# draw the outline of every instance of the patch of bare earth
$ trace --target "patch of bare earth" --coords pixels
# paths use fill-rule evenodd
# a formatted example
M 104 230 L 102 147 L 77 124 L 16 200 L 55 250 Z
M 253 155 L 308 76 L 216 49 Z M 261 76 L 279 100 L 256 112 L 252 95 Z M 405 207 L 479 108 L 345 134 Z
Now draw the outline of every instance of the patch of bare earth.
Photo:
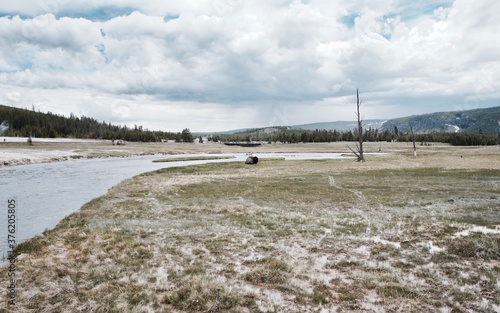
M 369 156 L 364 164 L 348 160 L 302 161 L 263 161 L 252 167 L 237 163 L 223 163 L 168 169 L 142 175 L 122 183 L 61 222 L 57 228 L 18 246 L 18 312 L 455 312 L 498 312 L 500 308 L 500 161 L 497 150 L 455 150 L 447 147 L 445 152 L 429 149 L 414 159 L 405 153 L 382 156 Z M 5 274 L 1 284 L 7 284 Z

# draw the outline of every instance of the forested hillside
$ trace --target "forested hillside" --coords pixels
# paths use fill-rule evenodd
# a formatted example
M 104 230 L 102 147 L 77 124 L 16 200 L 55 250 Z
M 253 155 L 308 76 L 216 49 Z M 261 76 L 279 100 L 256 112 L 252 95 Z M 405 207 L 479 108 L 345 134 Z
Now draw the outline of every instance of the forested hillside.
M 238 133 L 232 134 L 219 134 L 213 135 L 208 140 L 227 142 L 225 141 L 239 142 L 257 141 L 291 143 L 298 143 L 352 141 L 356 141 L 359 133 L 355 130 L 344 131 L 330 130 L 310 130 L 296 129 L 289 127 L 274 127 L 270 128 L 253 129 Z M 433 132 L 435 133 L 415 134 L 415 141 L 423 145 L 430 142 L 442 142 L 465 146 L 478 145 L 494 145 L 499 143 L 500 138 L 495 135 L 473 134 L 459 133 Z M 380 131 L 374 128 L 368 127 L 364 132 L 363 137 L 365 142 L 392 141 L 413 141 L 413 136 L 408 132 L 402 132 L 395 128 L 391 131 L 388 130 Z
M 60 116 L 49 112 L 43 113 L 32 110 L 15 108 L 0 105 L 0 135 L 7 136 L 14 136 L 48 138 L 64 137 L 69 138 L 103 139 L 148 142 L 157 142 L 163 140 L 175 140 L 179 142 L 192 142 L 194 138 L 188 128 L 178 133 L 146 130 L 141 125 L 133 128 L 125 126 L 117 126 L 110 123 L 100 122 L 92 118 L 83 116 L 77 117 L 73 114 L 69 117 Z M 491 145 L 498 144 L 500 140 L 500 135 L 481 129 L 477 132 L 466 133 L 462 132 L 454 133 L 438 128 L 434 131 L 421 131 L 435 120 L 439 120 L 436 124 L 442 124 L 444 119 L 453 119 L 455 126 L 473 130 L 481 125 L 490 125 L 500 112 L 500 108 L 493 108 L 488 110 L 484 109 L 480 112 L 464 111 L 459 114 L 455 112 L 441 113 L 390 120 L 385 123 L 383 128 L 372 127 L 365 124 L 363 137 L 365 141 L 371 142 L 384 141 L 413 141 L 408 125 L 412 123 L 416 141 L 422 144 L 429 142 L 445 142 L 457 145 Z M 358 135 L 356 129 L 346 130 L 329 130 L 321 129 L 309 130 L 283 126 L 251 129 L 231 134 L 214 134 L 207 139 L 215 142 L 242 141 L 297 143 L 351 141 L 357 140 Z M 443 116 L 441 120 L 435 116 Z
M 410 123 L 415 134 L 448 133 L 462 133 L 473 134 L 496 135 L 500 135 L 500 107 L 489 108 L 462 111 L 442 112 L 433 113 L 383 120 L 367 119 L 363 121 L 363 128 L 368 129 L 377 130 L 377 136 L 389 132 L 394 132 L 395 127 L 402 133 L 410 132 Z M 319 135 L 316 133 L 311 135 L 317 137 L 324 137 L 323 131 L 329 131 L 346 132 L 353 131 L 357 126 L 357 121 L 341 121 L 314 123 L 297 125 L 293 125 L 288 128 L 293 129 L 314 131 L 318 130 L 323 133 Z M 217 133 L 218 135 L 235 134 L 240 134 L 255 130 L 241 129 Z M 269 127 L 265 129 L 275 129 L 278 127 Z M 294 133 L 290 130 L 289 133 Z
M 357 121 L 335 121 L 333 122 L 311 123 L 309 124 L 293 125 L 292 128 L 308 130 L 312 130 L 321 129 L 330 130 L 345 131 L 352 130 L 357 127 Z M 386 120 L 376 119 L 370 119 L 362 121 L 365 129 L 370 127 L 374 129 L 379 129 Z
M 14 136 L 48 138 L 66 137 L 71 138 L 102 139 L 117 139 L 129 141 L 154 142 L 164 139 L 178 139 L 181 133 L 175 133 L 144 130 L 141 125 L 133 128 L 123 126 L 117 126 L 110 123 L 100 122 L 92 118 L 83 116 L 77 117 L 72 114 L 69 118 L 48 112 L 48 113 L 37 112 L 33 110 L 22 109 L 0 105 L 0 128 L 3 136 Z
M 388 130 L 390 131 L 396 127 L 403 132 L 409 132 L 411 124 L 415 133 L 450 132 L 456 132 L 474 134 L 481 134 L 496 135 L 500 133 L 500 107 L 462 111 L 440 112 L 406 117 L 388 120 L 380 127 L 381 131 Z

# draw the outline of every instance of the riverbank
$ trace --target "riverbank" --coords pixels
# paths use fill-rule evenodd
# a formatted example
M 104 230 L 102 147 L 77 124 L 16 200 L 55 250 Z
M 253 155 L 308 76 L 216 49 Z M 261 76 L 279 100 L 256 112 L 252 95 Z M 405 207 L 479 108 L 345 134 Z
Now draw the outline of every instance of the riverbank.
M 460 311 L 495 312 L 500 309 L 500 213 L 499 209 L 500 167 L 499 147 L 460 148 L 443 146 L 421 149 L 416 159 L 405 151 L 394 153 L 404 145 L 400 144 L 389 155 L 371 157 L 364 164 L 345 159 L 302 161 L 264 160 L 253 166 L 238 163 L 211 164 L 161 170 L 137 176 L 114 187 L 107 194 L 88 203 L 78 212 L 64 219 L 56 228 L 19 246 L 20 255 L 17 259 L 17 309 L 21 311 L 172 312 L 395 312 L 408 311 L 445 312 Z M 7 276 L 3 274 L 0 283 L 8 287 Z
M 318 152 L 333 152 L 340 151 L 345 153 L 349 152 L 344 143 L 333 145 L 309 144 L 297 144 L 293 145 L 271 144 L 258 147 L 231 147 L 218 143 L 194 144 L 172 143 L 148 143 L 126 142 L 121 145 L 113 145 L 111 141 L 105 140 L 54 139 L 33 139 L 33 145 L 29 146 L 26 142 L 26 138 L 0 137 L 0 166 L 8 166 L 28 164 L 56 162 L 81 159 L 140 156 L 153 155 L 211 154 L 252 153 L 272 153 L 279 152 L 283 153 Z
M 27 138 L 11 137 L 0 137 L 0 167 L 27 164 L 56 162 L 81 159 L 154 155 L 193 154 L 268 153 L 340 153 L 351 154 L 347 146 L 355 147 L 355 143 L 341 142 L 330 143 L 286 144 L 264 144 L 258 147 L 249 147 L 227 146 L 220 143 L 189 144 L 177 143 L 145 143 L 127 142 L 123 145 L 114 145 L 108 140 L 95 140 L 55 138 L 57 139 L 37 138 L 33 139 L 33 146 L 29 146 L 26 142 Z M 369 153 L 388 152 L 402 154 L 412 154 L 412 143 L 392 143 L 382 142 L 380 143 L 365 143 L 365 151 Z M 429 146 L 418 147 L 419 152 L 430 153 L 452 149 L 455 152 L 461 150 L 463 154 L 468 154 L 474 149 L 452 147 L 445 144 L 433 144 Z M 485 151 L 489 148 L 485 146 Z
M 72 160 L 100 158 L 142 156 L 160 154 L 166 154 L 160 151 L 159 146 L 150 145 L 146 143 L 132 143 L 128 145 L 113 145 L 112 141 L 104 140 L 70 139 L 60 138 L 53 139 L 43 138 L 37 138 L 33 139 L 33 145 L 27 145 L 26 138 L 10 137 L 0 137 L 0 166 L 9 166 L 29 164 L 57 162 Z

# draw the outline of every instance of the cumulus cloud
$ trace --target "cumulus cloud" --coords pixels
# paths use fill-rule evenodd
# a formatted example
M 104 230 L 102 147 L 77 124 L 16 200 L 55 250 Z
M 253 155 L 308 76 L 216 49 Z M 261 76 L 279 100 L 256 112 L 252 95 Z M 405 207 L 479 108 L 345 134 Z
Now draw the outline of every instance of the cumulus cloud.
M 467 109 L 498 105 L 500 75 L 498 57 L 500 51 L 499 25 L 496 21 L 500 8 L 500 2 L 488 0 L 475 3 L 465 0 L 418 1 L 386 0 L 369 1 L 317 0 L 250 1 L 246 0 L 184 1 L 89 1 L 45 0 L 39 1 L 8 2 L 0 4 L 0 102 L 11 105 L 30 108 L 33 97 L 14 97 L 15 93 L 40 96 L 39 106 L 64 114 L 84 112 L 99 119 L 120 123 L 140 123 L 148 128 L 211 130 L 270 125 L 353 119 L 352 108 L 356 87 L 360 89 L 366 107 L 365 118 L 386 118 L 442 110 Z

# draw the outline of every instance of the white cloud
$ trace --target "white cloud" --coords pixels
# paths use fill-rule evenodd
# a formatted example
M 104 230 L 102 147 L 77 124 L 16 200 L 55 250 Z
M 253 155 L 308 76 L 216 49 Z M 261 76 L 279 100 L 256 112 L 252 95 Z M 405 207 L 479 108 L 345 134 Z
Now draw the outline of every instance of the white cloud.
M 366 118 L 386 118 L 433 111 L 476 108 L 498 104 L 500 75 L 500 37 L 496 36 L 500 30 L 496 18 L 500 12 L 500 2 L 485 0 L 478 3 L 464 0 L 423 1 L 418 3 L 396 0 L 361 1 L 325 0 L 264 1 L 224 0 L 190 2 L 184 1 L 88 1 L 46 0 L 1 3 L 0 11 L 0 54 L 0 102 L 25 108 L 34 102 L 53 111 L 81 113 L 118 123 L 144 123 L 164 129 L 189 127 L 194 130 L 224 129 L 267 125 L 272 122 L 294 124 L 352 118 L 352 96 L 358 87 L 364 99 Z M 33 101 L 34 94 L 42 100 Z

